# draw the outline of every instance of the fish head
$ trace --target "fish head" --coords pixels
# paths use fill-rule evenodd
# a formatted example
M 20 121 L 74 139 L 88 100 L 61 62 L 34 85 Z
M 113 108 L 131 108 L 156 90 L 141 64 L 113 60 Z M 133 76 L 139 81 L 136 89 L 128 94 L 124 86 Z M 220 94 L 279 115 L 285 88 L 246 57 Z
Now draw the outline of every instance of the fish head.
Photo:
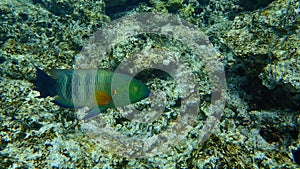
M 113 81 L 112 79 L 111 94 L 113 99 L 112 99 L 115 106 L 116 107 L 132 104 L 142 100 L 148 97 L 150 93 L 150 89 L 144 84 L 140 81 L 132 77 L 125 75 L 122 74 L 118 76 Z
M 147 98 L 150 94 L 150 90 L 146 85 L 139 81 L 135 79 L 132 79 L 132 80 L 129 87 L 129 96 L 131 103 L 135 103 L 142 100 L 143 99 Z

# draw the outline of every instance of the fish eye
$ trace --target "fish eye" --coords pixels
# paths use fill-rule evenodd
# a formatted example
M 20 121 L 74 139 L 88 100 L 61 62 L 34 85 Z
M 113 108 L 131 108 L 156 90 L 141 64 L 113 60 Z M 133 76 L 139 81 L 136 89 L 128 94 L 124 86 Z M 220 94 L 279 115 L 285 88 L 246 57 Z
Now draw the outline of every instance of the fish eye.
M 113 89 L 113 95 L 116 96 L 117 94 L 117 90 L 115 89 Z

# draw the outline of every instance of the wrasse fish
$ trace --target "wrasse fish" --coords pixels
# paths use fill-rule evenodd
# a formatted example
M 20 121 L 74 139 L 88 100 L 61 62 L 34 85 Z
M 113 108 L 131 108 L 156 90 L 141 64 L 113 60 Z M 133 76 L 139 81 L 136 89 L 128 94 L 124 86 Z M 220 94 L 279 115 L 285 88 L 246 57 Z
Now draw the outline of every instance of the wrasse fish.
M 97 115 L 108 108 L 113 108 L 126 105 L 140 101 L 149 96 L 150 90 L 141 82 L 136 79 L 125 74 L 112 72 L 107 70 L 97 69 L 82 69 L 78 70 L 56 69 L 48 70 L 49 75 L 37 67 L 35 83 L 35 89 L 41 93 L 39 97 L 44 98 L 49 96 L 54 98 L 54 103 L 62 107 L 69 108 L 89 107 L 90 109 L 87 115 L 82 119 L 86 120 Z

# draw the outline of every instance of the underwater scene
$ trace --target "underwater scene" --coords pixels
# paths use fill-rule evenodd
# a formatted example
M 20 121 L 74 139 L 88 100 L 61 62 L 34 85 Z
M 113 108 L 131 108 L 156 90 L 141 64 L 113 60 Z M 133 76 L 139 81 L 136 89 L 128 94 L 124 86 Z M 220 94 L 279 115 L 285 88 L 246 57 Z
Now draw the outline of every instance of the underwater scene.
M 165 168 L 238 168 L 300 168 L 300 0 L 119 0 L 0 0 L 0 169 L 15 168 Z

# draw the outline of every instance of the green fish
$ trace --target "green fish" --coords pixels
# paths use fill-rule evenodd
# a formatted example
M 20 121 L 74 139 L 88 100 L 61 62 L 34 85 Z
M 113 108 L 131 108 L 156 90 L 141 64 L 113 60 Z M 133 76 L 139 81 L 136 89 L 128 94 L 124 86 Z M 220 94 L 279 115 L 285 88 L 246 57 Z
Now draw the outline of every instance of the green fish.
M 35 89 L 41 93 L 39 97 L 44 98 L 49 96 L 54 98 L 54 103 L 62 107 L 69 108 L 89 107 L 90 109 L 87 115 L 82 119 L 85 120 L 91 118 L 106 110 L 108 108 L 114 108 L 138 102 L 149 96 L 150 90 L 143 83 L 132 77 L 125 74 L 112 72 L 107 70 L 97 69 L 83 69 L 77 70 L 55 69 L 47 71 L 49 75 L 37 67 L 36 78 L 34 83 Z

